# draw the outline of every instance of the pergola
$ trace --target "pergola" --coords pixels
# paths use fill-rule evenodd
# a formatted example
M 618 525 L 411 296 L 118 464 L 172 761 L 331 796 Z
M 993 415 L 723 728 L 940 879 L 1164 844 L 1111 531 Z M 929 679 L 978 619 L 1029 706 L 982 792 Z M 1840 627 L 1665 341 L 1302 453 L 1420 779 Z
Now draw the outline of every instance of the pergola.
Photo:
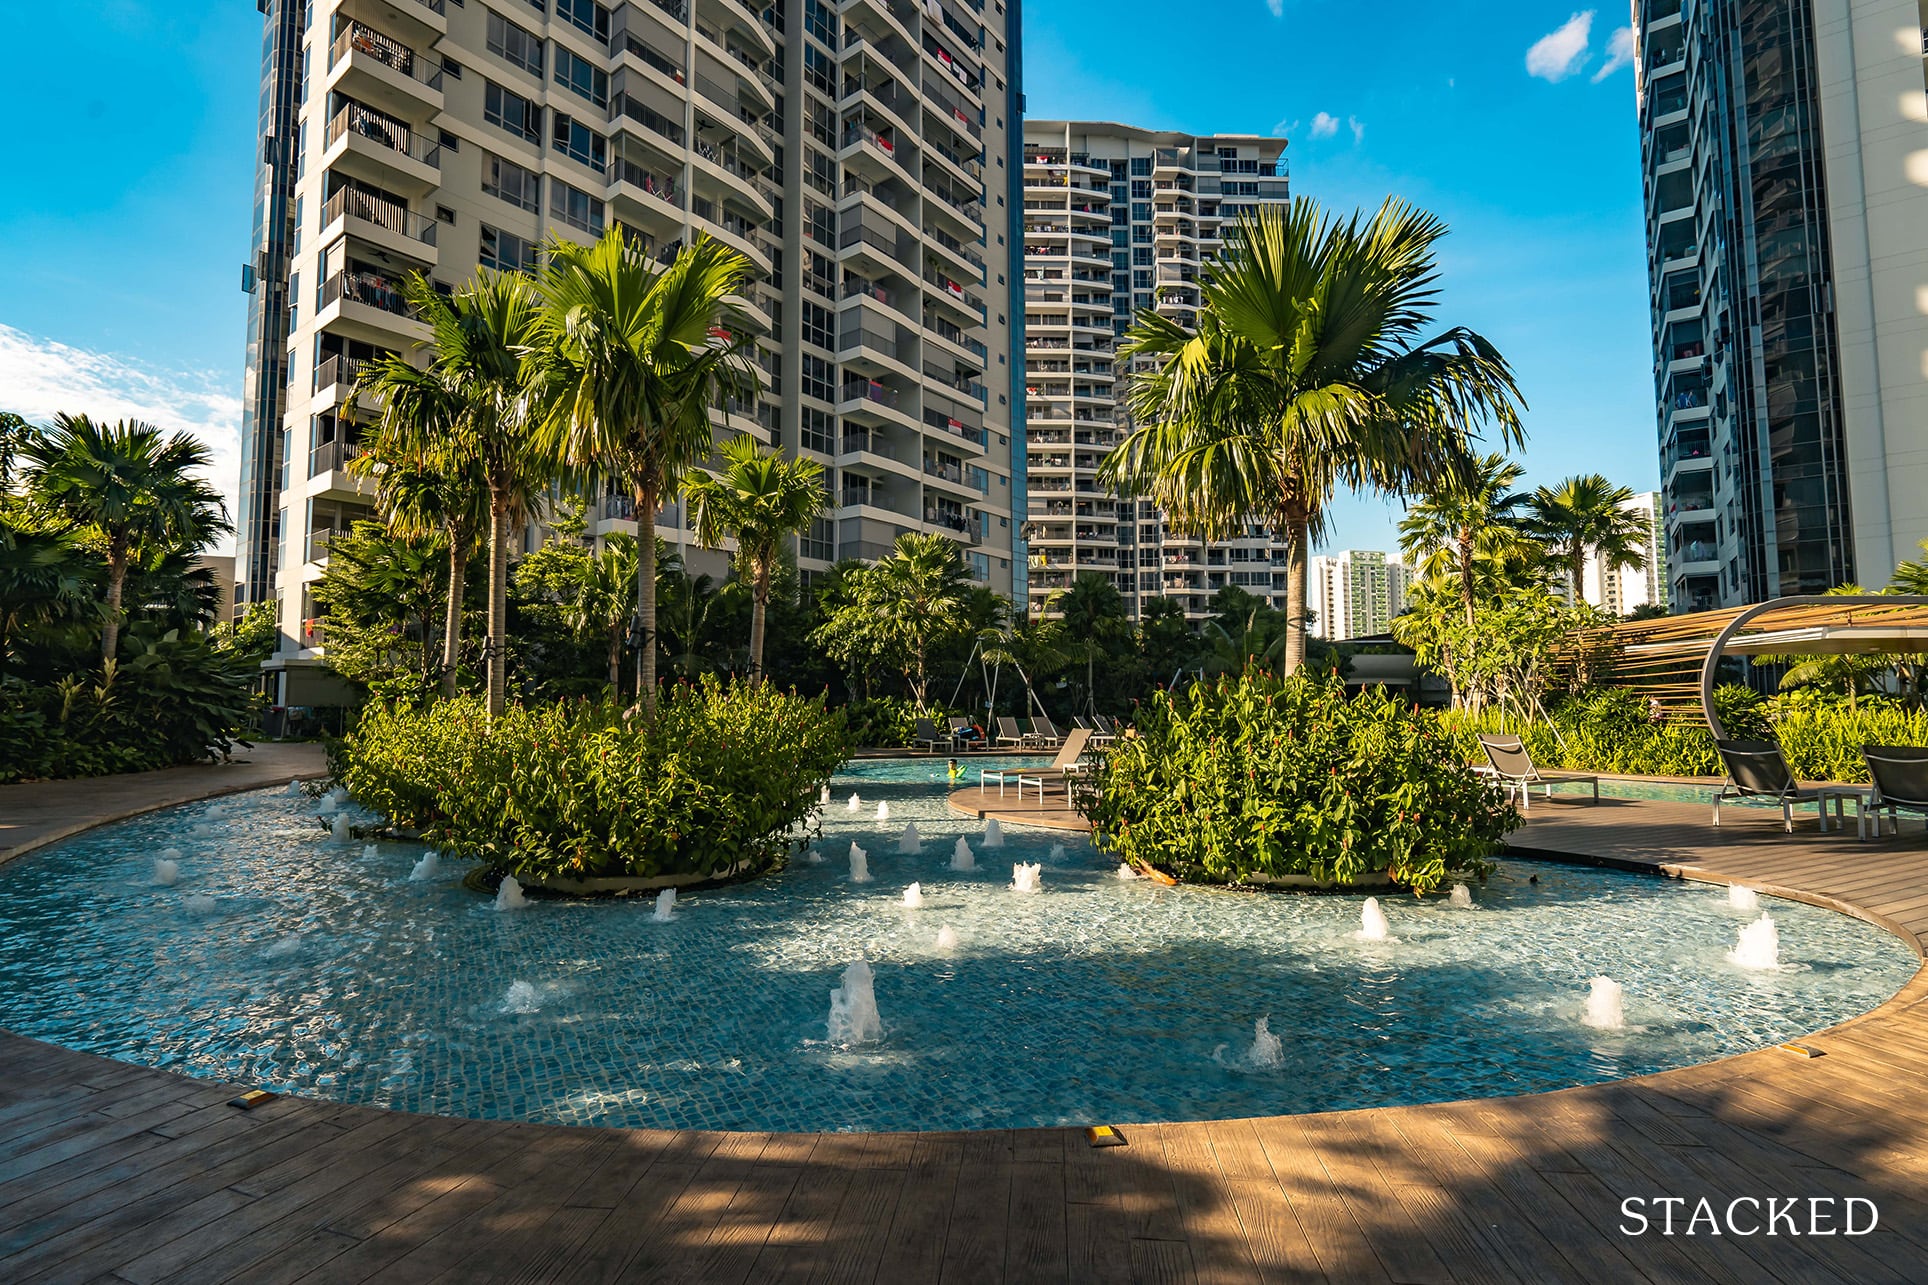
M 1883 654 L 1928 653 L 1928 596 L 1866 595 L 1795 595 L 1748 606 L 1620 623 L 1581 633 L 1557 658 L 1566 667 L 1592 677 L 1611 676 L 1615 682 L 1649 697 L 1674 714 L 1690 716 L 1696 706 L 1717 738 L 1724 736 L 1712 698 L 1721 661 L 1728 656 Z

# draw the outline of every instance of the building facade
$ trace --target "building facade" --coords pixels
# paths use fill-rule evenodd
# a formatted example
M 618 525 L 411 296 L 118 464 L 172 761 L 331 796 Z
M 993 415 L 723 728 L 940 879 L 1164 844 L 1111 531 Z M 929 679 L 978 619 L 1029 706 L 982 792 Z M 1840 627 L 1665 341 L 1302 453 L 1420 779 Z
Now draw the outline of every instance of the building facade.
M 344 470 L 359 450 L 358 428 L 343 414 L 361 364 L 384 352 L 411 353 L 426 329 L 409 316 L 400 288 L 411 271 L 453 289 L 478 268 L 533 271 L 547 237 L 592 240 L 613 224 L 659 259 L 704 233 L 742 250 L 759 274 L 744 303 L 759 332 L 760 395 L 716 413 L 718 433 L 742 432 L 824 463 L 836 508 L 799 541 L 798 565 L 806 577 L 845 557 L 881 557 L 902 532 L 937 532 L 958 540 L 974 579 L 1002 594 L 1024 597 L 1021 387 L 1011 355 L 1022 343 L 1014 246 L 1022 242 L 1013 146 L 1021 109 L 1016 0 L 781 0 L 759 11 L 736 0 L 322 0 L 289 12 L 272 0 L 267 21 L 297 46 L 288 149 L 263 161 L 286 172 L 262 190 L 288 192 L 282 211 L 257 221 L 287 231 L 284 306 L 272 307 L 272 272 L 253 280 L 258 311 L 283 314 L 286 331 L 250 328 L 250 386 L 279 390 L 250 423 L 242 490 L 271 501 L 271 581 L 244 567 L 244 600 L 278 599 L 284 637 L 277 697 L 303 704 L 325 648 L 312 598 L 332 533 L 372 514 L 370 489 Z M 628 496 L 605 494 L 590 509 L 591 535 L 636 528 Z M 687 548 L 686 516 L 673 504 L 657 517 L 662 537 Z
M 1098 467 L 1131 426 L 1123 403 L 1127 372 L 1114 360 L 1114 346 L 1139 309 L 1152 308 L 1190 324 L 1197 317 L 1199 274 L 1238 212 L 1289 199 L 1283 139 L 1241 135 L 1195 136 L 1099 122 L 1027 121 L 1024 126 L 1025 425 L 1031 612 L 1036 615 L 1080 574 L 1096 573 L 1114 580 L 1135 619 L 1147 600 L 1173 598 L 1193 620 L 1205 618 L 1212 593 L 1229 584 L 1284 605 L 1284 549 L 1262 525 L 1231 541 L 1205 543 L 1176 531 L 1149 502 L 1115 496 L 1096 479 Z
M 1407 594 L 1414 577 L 1410 568 L 1379 551 L 1349 550 L 1310 559 L 1308 593 L 1310 609 L 1315 614 L 1311 627 L 1312 635 L 1331 641 L 1382 635 L 1389 630 L 1392 620 L 1404 611 Z
M 1928 83 L 1923 76 L 1928 18 L 1918 0 L 1637 0 L 1636 23 L 1669 598 L 1674 610 L 1696 610 L 1824 590 L 1855 579 L 1879 585 L 1928 533 L 1928 269 Z
M 1642 566 L 1638 568 L 1606 568 L 1595 554 L 1589 552 L 1583 572 L 1583 597 L 1587 603 L 1615 616 L 1624 616 L 1642 607 L 1655 606 L 1666 608 L 1668 604 L 1668 568 L 1661 493 L 1651 492 L 1637 495 L 1621 507 L 1638 515 L 1642 523 Z

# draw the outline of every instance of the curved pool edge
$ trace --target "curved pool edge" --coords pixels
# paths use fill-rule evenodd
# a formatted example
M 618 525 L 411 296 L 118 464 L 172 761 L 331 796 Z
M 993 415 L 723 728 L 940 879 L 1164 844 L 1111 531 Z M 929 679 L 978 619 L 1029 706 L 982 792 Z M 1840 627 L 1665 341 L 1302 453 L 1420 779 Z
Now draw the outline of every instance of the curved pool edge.
M 979 1265 L 977 1279 L 1036 1278 L 1040 1245 L 1047 1279 L 1125 1279 L 1141 1244 L 1183 1254 L 1192 1264 L 1307 1270 L 1333 1279 L 1429 1257 L 1457 1279 L 1532 1279 L 1548 1270 L 1680 1272 L 1680 1247 L 1618 1234 L 1619 1201 L 1686 1173 L 1732 1197 L 1759 1194 L 1780 1178 L 1807 1176 L 1813 1190 L 1864 1192 L 1909 1232 L 1801 1251 L 1852 1267 L 1917 1264 L 1928 1222 L 1928 1165 L 1891 1165 L 1893 1155 L 1928 1157 L 1928 1113 L 1907 1092 L 1905 1079 L 1928 1076 L 1928 961 L 1884 1004 L 1803 1039 L 1824 1054 L 1808 1061 L 1771 1047 L 1653 1074 L 1537 1094 L 1232 1120 L 1124 1125 L 1130 1146 L 1086 1152 L 1077 1128 L 881 1134 L 720 1133 L 461 1120 L 292 1096 L 225 1117 L 230 1086 L 88 1054 L 0 1030 L 0 1133 L 15 1154 L 0 1181 L 0 1207 L 17 1214 L 46 1206 L 32 1238 L 0 1244 L 0 1275 L 51 1259 L 100 1273 L 161 1258 L 178 1271 L 318 1254 L 405 1281 L 547 1255 L 540 1279 L 600 1278 L 613 1260 L 640 1271 L 681 1226 L 709 1260 L 775 1268 L 803 1254 L 872 1264 L 861 1278 L 891 1280 L 890 1265 L 930 1255 Z M 1773 820 L 1711 830 L 1700 807 L 1624 802 L 1550 807 L 1530 819 L 1513 854 L 1753 888 L 1863 919 L 1922 951 L 1928 920 L 1928 849 L 1781 832 Z M 262 1201 L 281 1209 L 305 1175 L 269 1161 L 260 1180 L 218 1169 L 221 1193 L 201 1189 L 200 1134 L 219 1135 L 211 1151 L 231 1158 L 240 1131 L 258 1156 L 280 1156 L 295 1139 L 380 1133 L 388 1185 L 375 1194 L 353 1182 L 297 1207 L 311 1216 L 237 1221 L 240 1239 L 204 1232 L 154 1248 L 149 1228 L 218 1194 L 242 1211 Z M 166 1153 L 123 1206 L 96 1201 L 65 1215 L 39 1194 L 66 1175 L 113 1169 L 145 1129 Z M 265 779 L 127 807 L 19 847 L 12 856 L 129 816 L 277 783 Z M 1764 1265 L 1731 1237 L 1694 1248 L 1755 1278 L 1802 1279 L 1802 1254 Z M 641 1166 L 623 1195 L 573 1205 L 555 1191 L 584 1189 L 606 1166 Z M 975 1209 L 983 1184 L 1011 1193 L 1003 1214 Z M 561 1243 L 535 1245 L 529 1227 L 553 1227 Z M 798 1205 L 820 1206 L 827 1191 L 838 1203 L 805 1219 Z M 446 1234 L 451 1218 L 471 1231 L 458 1245 Z M 1695 1169 L 1680 1169 L 1682 1147 L 1698 1153 Z M 60 1140 L 36 1149 L 37 1126 Z

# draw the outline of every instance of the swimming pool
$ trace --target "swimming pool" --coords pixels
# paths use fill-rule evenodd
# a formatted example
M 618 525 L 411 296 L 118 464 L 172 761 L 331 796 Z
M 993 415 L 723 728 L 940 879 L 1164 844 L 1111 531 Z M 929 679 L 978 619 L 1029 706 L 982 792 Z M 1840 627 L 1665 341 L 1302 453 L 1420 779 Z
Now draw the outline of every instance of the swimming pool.
M 315 801 L 274 791 L 197 804 L 103 828 L 0 867 L 0 1026 L 63 1045 L 204 1077 L 351 1102 L 460 1116 L 633 1126 L 775 1130 L 971 1128 L 1231 1117 L 1532 1092 L 1692 1064 L 1811 1032 L 1878 1005 L 1911 977 L 1917 961 L 1897 939 L 1860 921 L 1807 906 L 1762 900 L 1778 928 L 1783 969 L 1745 970 L 1726 959 L 1752 914 L 1731 908 L 1722 889 L 1607 871 L 1508 860 L 1468 908 L 1383 896 L 1392 941 L 1359 940 L 1362 897 L 1238 893 L 1125 881 L 1078 835 L 1009 829 L 1003 848 L 986 848 L 981 824 L 948 812 L 941 760 L 856 762 L 839 777 L 811 860 L 756 883 L 686 894 L 667 923 L 654 920 L 648 900 L 542 901 L 508 912 L 461 886 L 459 864 L 412 882 L 420 845 L 339 843 L 317 827 Z M 829 1040 L 829 993 L 857 958 L 872 966 L 882 1037 L 859 1045 Z M 1581 1020 L 1593 976 L 1625 986 L 1625 1026 L 1597 1030 Z M 1016 862 L 1041 864 L 1041 892 L 1011 889 Z M 154 860 L 177 847 L 178 881 L 156 883 Z M 866 848 L 871 883 L 851 881 L 848 848 Z M 974 846 L 975 872 L 949 869 L 958 838 Z M 924 838 L 919 855 L 895 853 L 906 822 Z M 909 883 L 922 884 L 922 908 L 901 904 Z M 1263 1017 L 1278 1046 L 1254 1037 Z

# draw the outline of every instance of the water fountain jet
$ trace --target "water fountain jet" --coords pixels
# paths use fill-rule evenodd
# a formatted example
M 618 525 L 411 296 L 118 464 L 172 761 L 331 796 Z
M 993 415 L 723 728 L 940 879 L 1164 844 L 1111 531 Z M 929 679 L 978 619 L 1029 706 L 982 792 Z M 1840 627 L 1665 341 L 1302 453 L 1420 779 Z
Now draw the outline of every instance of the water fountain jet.
M 848 811 L 853 814 L 859 812 L 861 805 L 861 800 L 858 793 L 853 792 L 849 798 L 847 806 Z
M 177 882 L 179 874 L 179 865 L 177 861 L 164 856 L 153 861 L 152 882 L 159 886 L 172 886 Z M 169 848 L 168 852 L 179 852 Z
M 1121 862 L 1115 872 L 1115 877 L 1122 881 L 1136 880 L 1139 876 L 1129 863 Z
M 829 1038 L 832 1043 L 848 1045 L 872 1042 L 882 1034 L 882 1026 L 874 995 L 874 981 L 872 971 L 866 961 L 860 959 L 846 967 L 842 975 L 842 985 L 830 992 L 830 1004 L 827 1025 Z
M 652 920 L 658 922 L 669 922 L 672 918 L 677 899 L 675 887 L 661 889 L 656 898 L 654 909 L 651 916 Z
M 1272 1033 L 1269 1028 L 1269 1016 L 1256 1019 L 1253 1043 L 1240 1059 L 1245 1066 L 1252 1069 L 1276 1069 L 1284 1065 L 1283 1043 L 1280 1037 Z
M 378 845 L 372 844 L 365 844 L 361 854 L 363 860 L 370 860 L 376 858 L 379 852 Z
M 1740 928 L 1736 949 L 1727 955 L 1728 960 L 1739 967 L 1751 970 L 1773 970 L 1780 968 L 1778 930 L 1770 915 L 1763 913 L 1759 919 Z
M 876 819 L 879 822 L 887 822 L 890 815 L 888 801 L 879 801 L 877 806 Z
M 1360 939 L 1370 941 L 1384 941 L 1389 939 L 1389 923 L 1376 897 L 1368 897 L 1363 905 L 1361 915 L 1361 929 L 1357 935 Z
M 854 842 L 850 845 L 849 856 L 849 878 L 852 883 L 863 883 L 870 882 L 872 878 L 868 871 L 867 862 L 868 852 Z
M 948 924 L 939 929 L 936 939 L 936 947 L 940 950 L 952 950 L 957 947 L 958 939 L 955 930 Z
M 539 993 L 535 986 L 525 981 L 517 980 L 511 984 L 503 1002 L 502 1011 L 507 1014 L 528 1015 L 539 1011 L 541 1006 Z
M 352 842 L 353 837 L 349 815 L 344 812 L 337 812 L 331 825 L 331 836 L 335 841 L 344 843 Z
M 509 911 L 525 908 L 528 904 L 521 883 L 512 875 L 505 875 L 499 886 L 494 907 L 498 911 Z
M 990 818 L 986 822 L 980 842 L 985 849 L 1000 848 L 1004 846 L 1004 838 L 1000 824 L 996 818 Z
M 1015 891 L 1022 893 L 1036 893 L 1040 891 L 1041 863 L 1018 863 L 1013 866 L 1013 880 L 1012 885 Z
M 1732 884 L 1728 886 L 1727 897 L 1729 906 L 1734 909 L 1751 913 L 1759 909 L 1759 899 L 1756 890 L 1744 885 Z
M 408 877 L 409 882 L 423 882 L 435 879 L 439 874 L 439 858 L 437 852 L 431 849 L 425 852 L 412 868 Z
M 975 871 L 975 854 L 966 839 L 960 836 L 955 842 L 950 863 L 950 870 L 961 872 Z
M 924 901 L 920 882 L 913 882 L 905 890 L 902 896 L 902 905 L 907 908 L 922 908 Z
M 918 855 L 921 851 L 921 838 L 914 824 L 907 824 L 900 836 L 897 851 L 899 855 Z
M 1472 908 L 1474 903 L 1470 888 L 1464 884 L 1457 883 L 1452 886 L 1448 903 L 1455 908 Z
M 1590 978 L 1590 988 L 1582 1018 L 1583 1025 L 1597 1029 L 1610 1030 L 1623 1029 L 1625 1025 L 1624 1002 L 1624 986 L 1605 976 Z

